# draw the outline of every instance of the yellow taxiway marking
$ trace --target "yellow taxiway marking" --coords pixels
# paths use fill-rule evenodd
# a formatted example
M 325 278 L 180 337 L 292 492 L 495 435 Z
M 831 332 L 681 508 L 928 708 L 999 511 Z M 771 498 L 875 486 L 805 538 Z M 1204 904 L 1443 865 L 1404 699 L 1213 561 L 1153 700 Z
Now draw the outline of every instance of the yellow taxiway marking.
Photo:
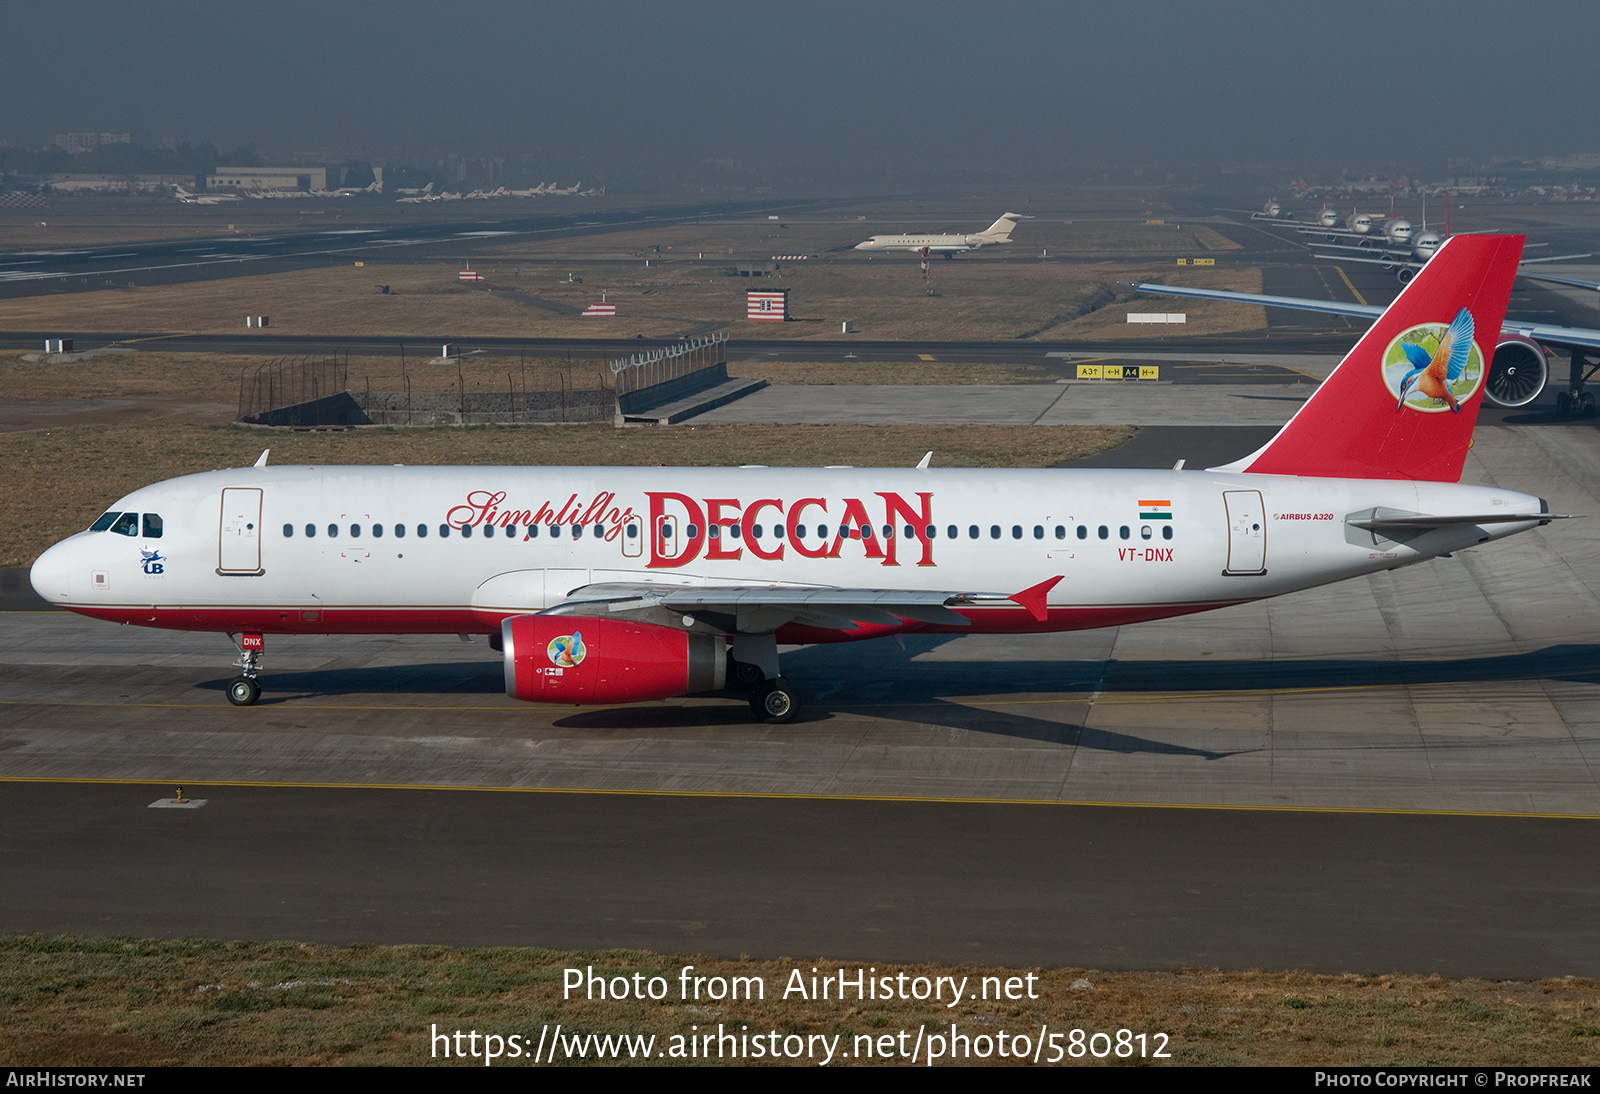
M 117 778 L 22 776 L 0 776 L 0 783 L 146 786 L 158 791 L 181 785 L 188 792 L 196 789 L 233 788 L 374 790 L 654 797 L 947 804 L 1028 805 L 1169 810 L 1359 815 L 1385 815 L 1575 820 L 1600 821 L 1600 815 L 1564 813 L 1481 810 L 1436 810 L 1407 808 L 1265 805 L 1047 799 L 1035 799 L 737 791 L 712 791 L 470 785 L 249 780 Z
M 1335 269 L 1350 291 L 1354 296 L 1358 303 L 1365 305 L 1368 303 L 1362 295 L 1354 286 L 1341 268 L 1336 266 Z
M 932 361 L 936 360 L 935 355 L 919 353 L 918 356 L 919 360 L 926 361 Z

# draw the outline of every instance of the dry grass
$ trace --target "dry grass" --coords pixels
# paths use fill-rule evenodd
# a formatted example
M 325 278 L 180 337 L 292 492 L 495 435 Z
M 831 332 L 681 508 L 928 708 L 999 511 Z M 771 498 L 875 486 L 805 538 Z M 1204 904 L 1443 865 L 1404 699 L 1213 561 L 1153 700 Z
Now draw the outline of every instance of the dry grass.
M 861 339 L 950 340 L 1072 339 L 1098 327 L 1072 322 L 1105 288 L 1170 272 L 1165 264 L 963 261 L 937 264 L 925 282 L 913 257 L 790 266 L 779 279 L 734 279 L 703 265 L 667 262 L 647 267 L 582 267 L 582 284 L 569 284 L 550 267 L 475 262 L 489 280 L 484 287 L 459 284 L 456 263 L 336 268 L 202 282 L 22 298 L 0 302 L 0 329 L 128 331 L 134 333 L 242 333 L 245 315 L 268 314 L 272 333 L 468 341 L 475 336 L 542 337 L 672 337 L 715 326 L 740 339 L 778 340 L 838 337 L 844 320 Z M 744 293 L 751 288 L 788 289 L 792 322 L 761 324 L 744 321 Z M 1256 329 L 1263 325 L 1260 308 L 1192 302 L 1191 314 L 1210 310 L 1229 319 L 1209 329 Z M 1259 288 L 1259 273 L 1239 271 L 1220 277 L 1215 272 L 1184 277 L 1187 284 Z M 583 318 L 578 312 L 603 297 L 619 307 L 616 319 Z M 391 285 L 387 296 L 373 291 L 376 284 Z
M 947 262 L 935 260 L 924 279 L 916 255 L 842 253 L 785 265 L 777 279 L 729 277 L 734 259 L 788 253 L 794 244 L 764 222 L 686 225 L 533 244 L 466 241 L 457 260 L 334 267 L 164 286 L 122 287 L 0 301 L 0 329 L 241 333 L 245 315 L 269 315 L 271 333 L 465 340 L 479 336 L 574 337 L 673 337 L 716 326 L 741 339 L 779 340 L 838 337 L 844 321 L 863 339 L 978 340 L 1103 338 L 1127 335 L 1124 315 L 1079 317 L 1109 286 L 1173 273 L 1176 258 L 1225 253 L 1233 245 L 1210 228 L 1121 222 L 1034 221 L 1023 226 L 1052 244 L 1043 260 L 1030 241 L 986 250 Z M 1192 302 L 1190 333 L 1261 328 L 1265 321 L 1259 308 Z M 744 320 L 744 292 L 754 288 L 788 289 L 794 323 L 750 323 Z M 1259 274 L 1252 270 L 1185 267 L 1184 283 L 1260 289 Z M 854 242 L 865 229 L 855 221 L 806 224 L 810 243 Z M 619 307 L 615 319 L 583 318 L 580 311 L 603 298 Z M 463 285 L 456 277 L 463 261 L 487 277 L 482 285 Z M 726 264 L 696 257 L 726 255 Z M 1133 336 L 1148 337 L 1150 328 L 1135 328 Z
M 0 484 L 0 507 L 9 517 L 0 527 L 0 566 L 28 566 L 51 543 L 84 528 L 120 496 L 136 488 L 179 475 L 250 464 L 263 448 L 272 448 L 272 462 L 303 464 L 731 466 L 760 463 L 787 466 L 838 464 L 910 467 L 932 448 L 939 466 L 1044 467 L 1098 452 L 1128 439 L 1133 430 L 1119 427 L 986 427 L 980 431 L 964 426 L 735 426 L 615 429 L 608 425 L 528 426 L 421 429 L 367 428 L 341 433 L 304 433 L 248 427 L 169 424 L 154 428 L 144 425 L 78 426 L 0 433 L 0 465 L 8 469 Z
M 334 947 L 273 943 L 53 939 L 35 936 L 0 941 L 0 1041 L 6 1066 L 340 1065 L 462 1063 L 433 1056 L 432 1029 L 537 1039 L 542 1026 L 560 1023 L 566 1033 L 655 1034 L 661 1052 L 672 1037 L 717 1030 L 836 1036 L 848 1052 L 860 1037 L 943 1032 L 953 1023 L 969 1037 L 1059 1032 L 1066 1046 L 1072 1031 L 1144 1034 L 1154 1052 L 1154 1034 L 1167 1033 L 1171 1059 L 1145 1061 L 1157 1065 L 1592 1066 L 1600 1062 L 1600 983 L 1584 980 L 1500 982 L 1395 976 L 1325 976 L 1300 973 L 1106 973 L 1089 970 L 874 965 L 876 975 L 968 975 L 970 991 L 983 976 L 1035 977 L 1035 999 L 960 1004 L 782 998 L 792 970 L 855 973 L 857 966 L 812 959 L 757 962 L 637 952 L 569 953 L 545 950 L 452 950 L 436 947 Z M 663 976 L 671 990 L 663 1002 L 563 999 L 563 969 L 592 967 L 603 976 Z M 765 1000 L 696 1003 L 679 995 L 680 970 L 690 964 L 700 976 L 761 977 Z M 868 1063 L 836 1059 L 833 1067 Z
M 571 263 L 591 259 L 687 260 L 768 261 L 778 255 L 800 254 L 865 263 L 890 261 L 917 266 L 917 256 L 855 253 L 853 247 L 872 235 L 934 232 L 958 234 L 982 231 L 997 216 L 947 208 L 942 211 L 875 211 L 861 215 L 823 216 L 804 213 L 772 222 L 764 217 L 673 225 L 530 243 L 517 239 L 485 245 L 481 253 L 505 261 L 535 257 Z M 1047 255 L 1057 258 L 1107 258 L 1162 255 L 1211 256 L 1239 250 L 1239 246 L 1208 226 L 1176 223 L 1147 224 L 1143 217 L 1125 213 L 1115 219 L 1078 220 L 1042 213 L 1036 219 L 1020 221 L 1010 244 L 996 245 L 949 263 Z M 798 268 L 800 263 L 784 263 L 785 270 Z

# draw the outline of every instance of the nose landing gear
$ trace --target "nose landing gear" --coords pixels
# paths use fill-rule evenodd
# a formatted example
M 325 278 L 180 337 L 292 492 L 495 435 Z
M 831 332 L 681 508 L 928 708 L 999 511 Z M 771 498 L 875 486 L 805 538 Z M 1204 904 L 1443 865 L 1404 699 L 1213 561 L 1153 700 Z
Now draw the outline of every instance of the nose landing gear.
M 228 701 L 234 706 L 249 706 L 257 703 L 262 690 L 258 680 L 261 662 L 264 652 L 264 635 L 247 633 L 239 636 L 229 635 L 241 653 L 232 664 L 241 670 L 241 674 L 230 681 L 227 690 Z

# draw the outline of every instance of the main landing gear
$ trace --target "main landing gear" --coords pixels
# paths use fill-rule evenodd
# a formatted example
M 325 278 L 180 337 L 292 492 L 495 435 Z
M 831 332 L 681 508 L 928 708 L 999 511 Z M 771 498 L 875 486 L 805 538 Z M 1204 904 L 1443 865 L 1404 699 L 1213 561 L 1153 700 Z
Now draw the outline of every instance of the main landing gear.
M 727 680 L 730 688 L 747 691 L 752 715 L 768 724 L 788 724 L 798 715 L 801 706 L 798 694 L 791 683 L 779 675 L 775 635 L 741 635 L 734 639 L 735 647 L 727 655 Z
M 235 706 L 253 706 L 260 697 L 262 690 L 258 680 L 261 662 L 264 652 L 264 635 L 247 633 L 239 636 L 229 635 L 235 641 L 241 655 L 232 664 L 241 670 L 241 674 L 230 681 L 227 690 L 228 701 Z
M 1591 367 L 1581 350 L 1573 349 L 1571 353 L 1568 390 L 1557 394 L 1558 413 L 1580 417 L 1594 417 L 1597 412 L 1596 402 L 1593 394 L 1586 390 L 1587 381 L 1600 369 L 1600 363 Z
M 756 717 L 769 724 L 786 724 L 793 721 L 800 709 L 800 701 L 794 688 L 785 678 L 779 677 L 764 681 L 751 695 L 749 701 L 752 712 Z

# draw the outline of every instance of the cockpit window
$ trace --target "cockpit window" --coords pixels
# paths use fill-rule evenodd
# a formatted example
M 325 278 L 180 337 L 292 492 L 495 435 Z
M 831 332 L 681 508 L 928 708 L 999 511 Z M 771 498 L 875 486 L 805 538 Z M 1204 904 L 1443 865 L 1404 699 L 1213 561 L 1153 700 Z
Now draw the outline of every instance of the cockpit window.
M 158 514 L 146 513 L 143 517 L 143 538 L 161 538 L 163 529 L 162 519 Z
M 137 536 L 139 529 L 139 514 L 131 512 L 123 514 L 114 521 L 109 530 L 115 533 L 126 536 Z
M 97 532 L 107 530 L 112 524 L 121 514 L 117 512 L 107 512 L 95 521 L 88 530 Z

